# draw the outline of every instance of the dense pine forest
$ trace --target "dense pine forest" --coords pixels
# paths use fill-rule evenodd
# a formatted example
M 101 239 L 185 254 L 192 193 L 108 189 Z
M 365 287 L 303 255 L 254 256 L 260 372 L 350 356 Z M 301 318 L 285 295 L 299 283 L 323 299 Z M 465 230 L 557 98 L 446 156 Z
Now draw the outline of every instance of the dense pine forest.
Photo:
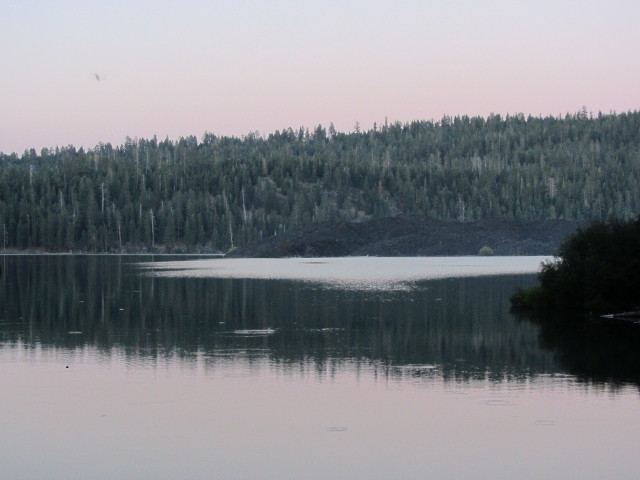
M 85 251 L 89 252 L 158 251 L 227 251 L 234 247 L 311 223 L 337 220 L 355 221 L 406 214 L 419 214 L 442 220 L 465 222 L 486 218 L 524 221 L 554 219 L 585 221 L 632 217 L 640 214 L 640 112 L 591 115 L 585 111 L 562 118 L 529 116 L 445 117 L 440 120 L 376 125 L 369 131 L 337 132 L 334 127 L 277 131 L 265 137 L 253 133 L 241 138 L 205 134 L 200 142 L 194 136 L 177 140 L 129 139 L 122 145 L 100 144 L 89 150 L 68 147 L 26 151 L 22 155 L 0 154 L 0 230 L 3 250 Z

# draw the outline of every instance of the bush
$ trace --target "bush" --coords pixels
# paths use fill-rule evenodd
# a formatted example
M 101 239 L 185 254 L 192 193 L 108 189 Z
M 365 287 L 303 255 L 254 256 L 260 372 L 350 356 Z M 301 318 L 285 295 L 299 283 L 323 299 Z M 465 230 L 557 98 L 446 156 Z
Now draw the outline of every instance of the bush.
M 557 308 L 601 311 L 635 309 L 640 305 L 640 293 L 637 286 L 637 281 L 640 277 L 640 216 L 637 220 L 623 221 L 614 219 L 604 223 L 594 223 L 589 227 L 579 230 L 562 243 L 556 260 L 544 264 L 538 276 L 540 281 L 539 291 L 517 292 L 511 299 L 513 307 L 536 308 Z
M 493 256 L 494 254 L 493 250 L 490 247 L 486 246 L 481 247 L 478 254 L 480 256 Z

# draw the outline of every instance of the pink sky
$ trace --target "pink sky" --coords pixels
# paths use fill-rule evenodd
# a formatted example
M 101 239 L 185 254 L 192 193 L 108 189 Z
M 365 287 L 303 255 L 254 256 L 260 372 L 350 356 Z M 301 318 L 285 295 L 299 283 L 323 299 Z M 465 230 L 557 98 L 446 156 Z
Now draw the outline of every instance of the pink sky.
M 120 145 L 126 138 L 198 136 L 206 132 L 240 136 L 256 130 L 264 134 L 290 127 L 334 124 L 338 130 L 351 131 L 357 121 L 365 130 L 377 122 L 439 119 L 444 115 L 480 115 L 516 113 L 539 115 L 574 113 L 585 107 L 593 113 L 634 110 L 640 108 L 640 34 L 636 26 L 640 16 L 640 2 L 628 0 L 608 1 L 567 0 L 527 2 L 490 0 L 326 2 L 261 1 L 249 0 L 238 4 L 193 0 L 180 1 L 92 2 L 69 1 L 53 2 L 0 0 L 0 113 L 0 151 L 21 153 L 24 149 L 72 145 L 91 148 L 101 141 Z

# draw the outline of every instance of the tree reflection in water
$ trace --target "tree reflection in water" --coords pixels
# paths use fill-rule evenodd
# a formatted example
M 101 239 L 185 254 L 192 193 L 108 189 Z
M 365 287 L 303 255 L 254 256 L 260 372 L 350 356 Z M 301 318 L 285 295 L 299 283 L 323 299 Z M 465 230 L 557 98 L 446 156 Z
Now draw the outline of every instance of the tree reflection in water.
M 638 329 L 626 326 L 538 319 L 534 322 L 520 321 L 508 311 L 508 299 L 516 287 L 535 283 L 535 274 L 425 281 L 406 291 L 346 291 L 293 281 L 241 280 L 206 278 L 156 278 L 143 274 L 134 264 L 139 261 L 149 261 L 149 257 L 101 256 L 6 256 L 2 258 L 4 275 L 0 280 L 2 305 L 1 343 L 10 345 L 19 342 L 27 348 L 95 349 L 100 355 L 123 354 L 132 361 L 152 363 L 159 358 L 177 356 L 188 362 L 196 358 L 207 358 L 207 364 L 235 359 L 266 359 L 276 368 L 293 371 L 303 366 L 323 375 L 347 365 L 372 369 L 383 375 L 414 378 L 438 376 L 447 381 L 467 381 L 473 379 L 514 380 L 568 372 L 593 382 L 639 381 Z M 238 336 L 236 331 L 262 331 Z
M 596 317 L 572 316 L 550 313 L 518 313 L 519 318 L 540 326 L 540 345 L 554 354 L 555 358 L 562 369 L 584 381 L 599 383 L 622 384 L 630 382 L 640 386 L 640 325 L 629 322 L 606 319 Z

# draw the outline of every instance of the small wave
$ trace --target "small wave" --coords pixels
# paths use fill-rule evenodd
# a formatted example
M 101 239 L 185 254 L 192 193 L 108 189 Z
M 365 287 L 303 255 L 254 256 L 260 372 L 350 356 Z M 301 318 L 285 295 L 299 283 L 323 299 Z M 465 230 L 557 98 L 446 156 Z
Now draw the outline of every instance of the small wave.
M 554 420 L 537 420 L 533 423 L 537 426 L 555 426 L 555 424 L 556 424 Z
M 268 329 L 245 329 L 233 330 L 232 334 L 239 335 L 248 335 L 252 336 L 261 335 L 269 335 L 273 334 L 277 331 L 276 330 L 271 328 L 266 328 Z

